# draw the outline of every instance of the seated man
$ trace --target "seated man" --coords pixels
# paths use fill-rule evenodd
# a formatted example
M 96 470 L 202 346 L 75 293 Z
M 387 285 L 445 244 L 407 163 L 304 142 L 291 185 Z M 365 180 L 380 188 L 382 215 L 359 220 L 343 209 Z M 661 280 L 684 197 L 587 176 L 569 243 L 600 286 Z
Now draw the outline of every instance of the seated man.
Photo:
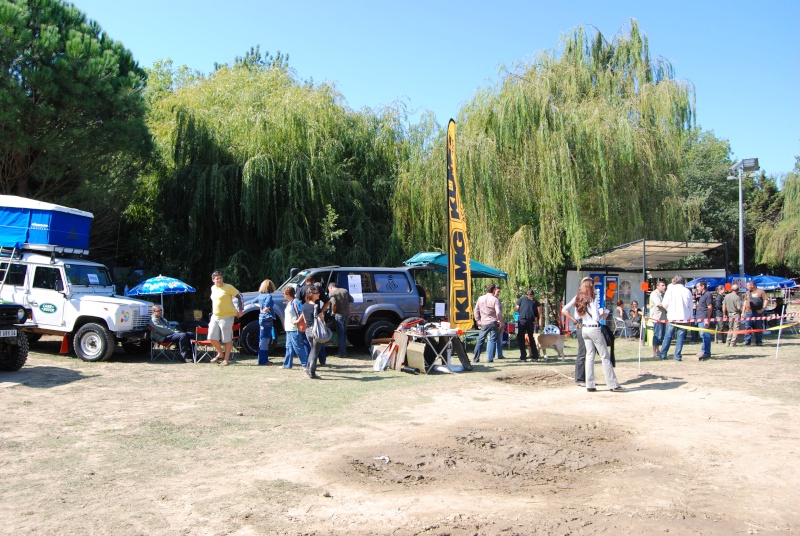
M 152 315 L 150 321 L 150 326 L 152 329 L 152 339 L 158 342 L 163 342 L 176 343 L 181 356 L 187 364 L 193 362 L 191 343 L 193 334 L 179 331 L 172 327 L 163 317 L 163 308 L 159 305 L 154 305 L 152 309 Z

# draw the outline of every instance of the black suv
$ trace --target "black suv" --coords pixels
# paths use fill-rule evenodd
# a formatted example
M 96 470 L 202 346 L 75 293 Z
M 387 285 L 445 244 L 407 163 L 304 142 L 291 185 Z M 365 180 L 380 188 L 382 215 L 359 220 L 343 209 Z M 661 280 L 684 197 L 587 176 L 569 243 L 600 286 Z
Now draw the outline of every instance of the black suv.
M 17 371 L 24 365 L 27 359 L 29 348 L 28 340 L 21 327 L 32 315 L 31 309 L 16 304 L 0 303 L 0 371 Z
M 274 323 L 276 334 L 283 332 L 284 311 L 287 303 L 282 290 L 287 286 L 298 288 L 309 274 L 327 290 L 328 282 L 335 282 L 339 288 L 348 289 L 355 302 L 350 304 L 350 314 L 347 321 L 347 338 L 353 346 L 370 346 L 373 338 L 387 338 L 392 336 L 396 328 L 404 319 L 422 317 L 423 298 L 412 274 L 411 268 L 345 267 L 332 266 L 302 270 L 283 283 L 273 295 L 277 319 Z M 241 321 L 241 339 L 244 350 L 252 354 L 258 353 L 258 310 L 256 305 L 245 307 Z M 246 304 L 258 294 L 250 292 L 243 295 Z

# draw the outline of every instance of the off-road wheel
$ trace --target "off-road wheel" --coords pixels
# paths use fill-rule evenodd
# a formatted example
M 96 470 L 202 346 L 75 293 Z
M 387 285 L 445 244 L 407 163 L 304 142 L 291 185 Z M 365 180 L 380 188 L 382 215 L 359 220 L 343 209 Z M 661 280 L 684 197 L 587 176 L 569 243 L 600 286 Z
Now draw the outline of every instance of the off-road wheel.
M 252 355 L 257 355 L 259 346 L 260 328 L 257 320 L 255 320 L 242 327 L 240 335 L 240 341 L 243 352 Z M 281 331 L 276 322 L 274 325 L 275 337 L 271 339 L 269 348 L 270 354 L 276 348 L 278 335 L 283 332 Z
M 114 352 L 116 346 L 114 337 L 104 326 L 94 323 L 87 323 L 77 330 L 74 337 L 73 341 L 75 352 L 82 360 L 89 362 L 94 362 L 107 360 Z
M 28 340 L 26 336 L 22 331 L 18 331 L 17 336 L 17 344 L 0 344 L 0 371 L 19 371 L 25 363 L 27 359 L 29 348 Z
M 260 330 L 258 320 L 253 320 L 242 328 L 240 334 L 240 344 L 243 352 L 250 355 L 257 355 L 259 343 L 259 334 Z
M 366 327 L 363 341 L 367 349 L 372 345 L 372 339 L 392 338 L 392 337 L 397 326 L 395 323 L 385 320 L 377 320 Z

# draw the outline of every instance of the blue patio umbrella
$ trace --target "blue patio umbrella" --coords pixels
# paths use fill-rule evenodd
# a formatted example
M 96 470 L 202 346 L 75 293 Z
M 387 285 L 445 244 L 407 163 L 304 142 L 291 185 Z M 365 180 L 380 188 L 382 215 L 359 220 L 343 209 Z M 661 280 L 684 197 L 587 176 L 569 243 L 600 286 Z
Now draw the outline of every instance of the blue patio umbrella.
M 793 288 L 797 286 L 796 282 L 790 279 L 778 276 L 766 275 L 757 275 L 759 276 L 754 276 L 750 279 L 755 283 L 757 287 L 763 290 L 772 290 Z
M 175 294 L 194 293 L 196 289 L 178 279 L 166 276 L 160 275 L 146 280 L 145 280 L 126 292 L 126 295 L 131 296 L 150 295 L 157 294 L 161 295 L 161 303 L 163 307 L 163 294 L 171 295 Z

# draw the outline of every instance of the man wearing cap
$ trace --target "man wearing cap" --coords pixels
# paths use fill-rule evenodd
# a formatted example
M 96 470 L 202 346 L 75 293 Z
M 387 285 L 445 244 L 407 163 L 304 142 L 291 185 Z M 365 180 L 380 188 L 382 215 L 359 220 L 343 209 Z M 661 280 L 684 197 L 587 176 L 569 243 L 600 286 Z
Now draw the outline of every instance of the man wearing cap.
M 541 305 L 534 298 L 534 293 L 532 289 L 528 289 L 525 296 L 519 299 L 514 310 L 519 313 L 518 325 L 517 342 L 520 349 L 520 361 L 527 361 L 527 357 L 525 341 L 525 337 L 527 334 L 531 347 L 531 359 L 538 360 L 539 356 L 534 337 L 534 329 L 537 317 L 539 318 L 540 328 L 543 321 L 541 313 Z

